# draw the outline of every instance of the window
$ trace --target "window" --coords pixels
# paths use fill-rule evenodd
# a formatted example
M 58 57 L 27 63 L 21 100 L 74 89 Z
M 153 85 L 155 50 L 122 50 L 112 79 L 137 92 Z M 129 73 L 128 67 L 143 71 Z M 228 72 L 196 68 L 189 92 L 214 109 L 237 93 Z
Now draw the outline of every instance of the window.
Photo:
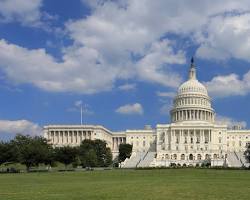
M 219 143 L 223 142 L 222 141 L 222 138 L 220 136 L 219 138 Z
M 143 142 L 143 147 L 147 146 L 146 145 L 146 142 L 144 140 Z

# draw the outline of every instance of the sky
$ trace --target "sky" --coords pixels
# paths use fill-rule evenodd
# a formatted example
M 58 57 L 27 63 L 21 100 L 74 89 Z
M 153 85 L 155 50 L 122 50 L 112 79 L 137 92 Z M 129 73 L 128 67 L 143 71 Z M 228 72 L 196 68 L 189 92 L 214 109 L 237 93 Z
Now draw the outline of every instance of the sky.
M 147 123 L 154 127 L 158 123 L 170 123 L 169 112 L 178 87 L 187 77 L 191 57 L 194 55 L 198 79 L 207 86 L 209 94 L 212 98 L 218 121 L 226 123 L 230 126 L 239 124 L 248 129 L 250 121 L 250 0 L 220 0 L 216 1 L 180 0 L 76 0 L 0 0 L 0 140 L 9 140 L 17 133 L 35 135 L 42 134 L 42 126 L 52 124 L 80 124 L 80 107 L 83 106 L 83 123 L 102 125 L 113 131 L 143 128 Z

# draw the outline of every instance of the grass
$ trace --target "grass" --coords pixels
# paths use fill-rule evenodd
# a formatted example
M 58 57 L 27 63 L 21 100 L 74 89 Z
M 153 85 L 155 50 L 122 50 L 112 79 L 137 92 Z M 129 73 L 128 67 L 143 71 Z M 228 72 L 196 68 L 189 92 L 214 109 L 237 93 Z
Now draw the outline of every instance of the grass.
M 240 200 L 249 199 L 250 189 L 250 171 L 244 170 L 224 170 L 202 169 L 160 169 L 158 170 L 120 170 L 98 171 L 74 172 L 29 173 L 13 174 L 0 174 L 0 199 L 3 200 L 60 200 L 90 200 L 94 199 L 99 200 L 114 200 L 118 199 L 125 200 L 173 200 L 191 199 L 204 200 L 209 199 L 213 200 L 220 199 L 234 200 L 236 199 Z

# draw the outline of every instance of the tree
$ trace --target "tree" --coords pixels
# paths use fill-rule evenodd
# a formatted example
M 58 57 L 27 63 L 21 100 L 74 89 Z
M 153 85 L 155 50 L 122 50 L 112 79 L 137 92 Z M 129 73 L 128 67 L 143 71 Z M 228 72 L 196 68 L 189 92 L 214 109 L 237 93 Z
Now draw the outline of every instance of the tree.
M 81 144 L 79 148 L 79 156 L 83 167 L 106 167 L 111 165 L 112 161 L 112 154 L 110 148 L 108 148 L 105 141 L 99 140 L 84 140 Z
M 128 144 L 120 144 L 119 147 L 119 162 L 123 162 L 126 158 L 130 158 L 132 151 L 132 145 Z
M 29 171 L 31 166 L 37 166 L 42 163 L 46 163 L 48 160 L 49 154 L 49 150 L 52 147 L 48 144 L 46 139 L 42 137 L 38 136 L 34 137 L 29 136 L 17 135 L 10 143 L 14 151 L 15 149 L 15 155 L 13 155 L 13 160 L 15 160 L 27 166 L 26 167 L 27 171 Z
M 98 167 L 105 167 L 109 166 L 112 162 L 112 156 L 111 152 L 109 148 L 107 148 L 107 145 L 105 141 L 99 140 L 94 140 L 94 146 L 96 153 L 98 163 L 97 164 Z M 110 160 L 110 156 L 111 158 L 111 163 Z
M 78 151 L 79 150 L 75 147 L 66 146 L 64 147 L 55 148 L 55 160 L 60 162 L 64 164 L 65 166 L 66 169 L 67 167 L 67 166 L 75 161 L 77 157 Z
M 247 148 L 245 152 L 244 153 L 245 156 L 247 161 L 250 162 L 250 143 L 248 143 L 247 146 Z
M 11 147 L 10 143 L 8 143 L 0 142 L 0 165 L 4 163 L 12 161 L 14 156 L 13 157 L 13 152 L 11 151 Z
M 80 158 L 82 167 L 96 167 L 98 162 L 97 159 L 96 153 L 94 149 L 89 149 L 88 151 L 84 152 Z
M 96 167 L 98 162 L 97 159 L 96 151 L 95 149 L 95 145 L 93 140 L 88 140 L 89 139 L 82 141 L 82 142 L 79 148 L 79 156 L 81 163 L 82 167 Z

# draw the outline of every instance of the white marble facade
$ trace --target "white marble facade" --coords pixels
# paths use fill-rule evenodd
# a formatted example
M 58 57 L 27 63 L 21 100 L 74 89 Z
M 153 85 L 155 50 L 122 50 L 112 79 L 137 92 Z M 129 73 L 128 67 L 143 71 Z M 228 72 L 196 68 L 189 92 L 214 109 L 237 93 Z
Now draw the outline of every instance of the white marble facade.
M 67 145 L 74 146 L 78 146 L 83 139 L 99 139 L 104 140 L 111 149 L 115 157 L 118 152 L 118 148 L 121 143 L 128 143 L 133 145 L 133 153 L 144 152 L 155 152 L 155 157 L 149 166 L 168 166 L 172 163 L 181 164 L 196 164 L 211 158 L 213 165 L 222 165 L 226 158 L 228 153 L 233 152 L 245 152 L 246 144 L 250 142 L 250 130 L 241 130 L 240 128 L 233 130 L 222 124 L 216 123 L 215 118 L 215 112 L 212 107 L 211 100 L 208 94 L 206 87 L 197 80 L 196 75 L 196 69 L 192 59 L 189 71 L 189 79 L 181 85 L 178 90 L 173 102 L 173 106 L 170 112 L 171 120 L 171 124 L 159 124 L 153 129 L 149 126 L 145 126 L 145 128 L 140 130 L 128 130 L 120 132 L 113 132 L 101 126 L 83 125 L 49 125 L 44 127 L 44 137 L 48 139 L 53 146 L 63 146 Z

